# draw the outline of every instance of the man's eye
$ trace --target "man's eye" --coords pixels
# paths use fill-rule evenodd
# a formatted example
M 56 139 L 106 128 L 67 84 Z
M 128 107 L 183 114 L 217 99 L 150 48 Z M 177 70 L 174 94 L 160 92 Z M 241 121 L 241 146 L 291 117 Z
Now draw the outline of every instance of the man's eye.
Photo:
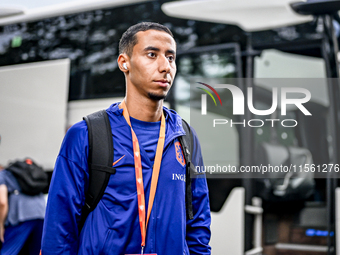
M 151 52 L 149 52 L 148 55 L 150 57 L 155 57 L 156 56 L 155 53 Z
M 169 61 L 174 61 L 175 57 L 174 59 L 174 56 L 168 56 Z

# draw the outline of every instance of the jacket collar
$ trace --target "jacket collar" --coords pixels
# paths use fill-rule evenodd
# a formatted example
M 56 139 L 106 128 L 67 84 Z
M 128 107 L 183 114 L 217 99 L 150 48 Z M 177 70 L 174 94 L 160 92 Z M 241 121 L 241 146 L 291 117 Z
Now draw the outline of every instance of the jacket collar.
M 172 140 L 176 137 L 181 136 L 186 134 L 182 126 L 182 119 L 178 114 L 178 113 L 173 110 L 168 109 L 167 107 L 163 106 L 163 109 L 166 120 L 166 127 L 167 125 L 166 133 L 167 141 L 168 139 Z M 123 116 L 123 110 L 118 107 L 120 103 L 121 102 L 118 102 L 111 105 L 108 110 L 112 112 L 114 114 L 118 116 Z

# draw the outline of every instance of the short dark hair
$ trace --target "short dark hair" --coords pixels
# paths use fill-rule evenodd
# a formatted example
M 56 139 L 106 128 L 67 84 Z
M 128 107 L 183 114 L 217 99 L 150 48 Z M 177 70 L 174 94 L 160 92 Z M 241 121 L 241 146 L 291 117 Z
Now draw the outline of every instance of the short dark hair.
M 169 34 L 173 39 L 174 37 L 170 29 L 165 26 L 158 23 L 150 22 L 142 22 L 134 25 L 128 28 L 123 34 L 120 40 L 119 45 L 119 54 L 125 53 L 129 56 L 131 56 L 133 48 L 137 43 L 137 38 L 136 34 L 141 31 L 154 30 L 163 31 Z

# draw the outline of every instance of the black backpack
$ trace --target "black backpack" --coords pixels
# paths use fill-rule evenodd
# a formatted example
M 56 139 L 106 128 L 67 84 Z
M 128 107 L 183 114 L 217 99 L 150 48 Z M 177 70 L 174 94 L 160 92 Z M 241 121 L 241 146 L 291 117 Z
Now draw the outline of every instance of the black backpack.
M 33 196 L 38 194 L 44 191 L 48 186 L 48 177 L 47 173 L 43 169 L 43 168 L 37 165 L 32 159 L 27 158 L 23 161 L 17 161 L 9 165 L 6 169 L 12 173 L 15 177 L 21 189 L 22 193 Z
M 116 169 L 112 167 L 113 161 L 113 152 L 114 150 L 112 138 L 111 128 L 108 116 L 105 110 L 101 110 L 84 117 L 88 127 L 89 151 L 88 161 L 89 173 L 89 185 L 88 190 L 85 196 L 85 204 L 82 210 L 81 220 L 79 226 L 79 233 L 82 228 L 88 215 L 97 205 L 103 195 L 111 175 L 116 173 Z M 183 127 L 187 135 L 179 137 L 183 152 L 186 164 L 186 210 L 188 219 L 193 219 L 192 198 L 191 179 L 190 174 L 195 172 L 195 168 L 191 161 L 191 154 L 193 143 L 192 133 L 189 124 L 182 119 Z

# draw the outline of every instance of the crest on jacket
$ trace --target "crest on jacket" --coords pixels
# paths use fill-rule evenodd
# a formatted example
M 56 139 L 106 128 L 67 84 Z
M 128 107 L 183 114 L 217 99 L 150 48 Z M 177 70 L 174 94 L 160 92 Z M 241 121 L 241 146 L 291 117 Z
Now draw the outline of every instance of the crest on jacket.
M 177 161 L 183 166 L 185 166 L 185 161 L 181 145 L 179 141 L 176 141 L 175 143 L 176 157 Z

